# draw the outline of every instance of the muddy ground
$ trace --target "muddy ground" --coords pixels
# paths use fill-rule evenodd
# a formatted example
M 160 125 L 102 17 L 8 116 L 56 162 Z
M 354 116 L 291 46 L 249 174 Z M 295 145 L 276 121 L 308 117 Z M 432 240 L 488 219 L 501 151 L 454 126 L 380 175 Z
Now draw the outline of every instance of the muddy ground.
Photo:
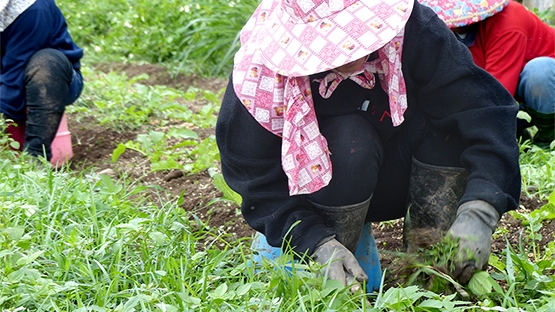
M 94 167 L 97 171 L 116 176 L 126 176 L 137 182 L 148 185 L 161 187 L 165 191 L 168 200 L 174 200 L 184 193 L 182 208 L 193 213 L 212 227 L 217 227 L 237 238 L 251 237 L 254 233 L 241 217 L 239 207 L 229 202 L 218 201 L 210 203 L 222 195 L 214 186 L 210 177 L 206 171 L 192 175 L 181 175 L 175 172 L 150 172 L 148 161 L 135 152 L 127 150 L 116 163 L 112 163 L 110 157 L 117 144 L 135 139 L 138 132 L 121 132 L 98 125 L 91 121 L 82 120 L 78 123 L 69 116 L 69 125 L 72 137 L 74 155 L 71 164 L 73 169 Z M 149 75 L 149 79 L 140 83 L 154 85 L 164 85 L 183 90 L 193 86 L 217 92 L 226 86 L 227 81 L 222 79 L 208 79 L 180 75 L 176 77 L 170 76 L 164 68 L 152 65 L 98 64 L 96 70 L 125 72 L 130 77 L 145 73 Z M 402 251 L 402 220 L 380 224 L 374 224 L 374 234 L 380 251 Z M 500 253 L 506 246 L 506 237 L 515 248 L 519 244 L 518 240 L 524 230 L 522 223 L 506 213 L 499 224 L 505 234 L 496 238 L 492 247 L 493 252 Z M 540 245 L 554 240 L 555 222 L 544 222 L 541 232 L 543 239 Z M 546 204 L 535 198 L 529 198 L 523 195 L 521 199 L 521 210 L 528 211 L 538 208 Z M 386 267 L 392 263 L 390 257 L 384 255 L 381 266 Z M 214 128 L 199 134 L 202 138 L 213 134 Z M 192 110 L 199 109 L 193 104 L 188 104 Z

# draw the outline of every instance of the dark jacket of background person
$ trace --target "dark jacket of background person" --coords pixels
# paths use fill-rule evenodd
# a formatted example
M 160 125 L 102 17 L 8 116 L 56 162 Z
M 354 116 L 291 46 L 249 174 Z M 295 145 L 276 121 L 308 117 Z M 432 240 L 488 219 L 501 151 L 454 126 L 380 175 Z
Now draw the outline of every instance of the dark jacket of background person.
M 80 70 L 80 60 L 83 56 L 83 50 L 74 43 L 67 29 L 65 18 L 53 0 L 37 0 L 0 34 L 1 58 L 0 91 L 0 110 L 6 117 L 17 121 L 26 119 L 25 104 L 24 75 L 26 65 L 33 54 L 42 49 L 49 48 L 59 50 L 70 60 L 75 70 Z
M 473 200 L 485 200 L 494 206 L 500 214 L 517 207 L 520 194 L 520 174 L 516 144 L 504 144 L 514 139 L 513 132 L 517 107 L 511 97 L 492 76 L 475 65 L 467 48 L 458 42 L 442 21 L 428 8 L 415 4 L 412 14 L 406 25 L 403 53 L 403 73 L 406 81 L 408 101 L 408 109 L 404 115 L 408 121 L 417 109 L 427 115 L 434 125 L 446 131 L 459 131 L 469 147 L 462 153 L 461 162 L 471 173 L 461 203 Z M 305 196 L 289 196 L 287 178 L 283 171 L 280 158 L 281 138 L 265 130 L 252 116 L 238 99 L 230 82 L 223 100 L 216 130 L 221 156 L 222 169 L 228 185 L 243 197 L 242 212 L 245 219 L 251 227 L 265 235 L 270 245 L 280 246 L 288 230 L 298 221 L 302 221 L 293 228 L 289 236 L 296 252 L 313 251 L 317 243 L 333 234 L 322 222 Z M 345 81 L 335 91 L 334 96 L 345 97 L 344 106 L 325 107 L 315 98 L 315 109 L 317 114 L 345 114 L 355 112 L 361 106 L 356 98 L 360 93 L 369 92 L 387 100 L 385 92 L 379 86 L 364 92 L 356 84 Z M 461 89 L 469 95 L 463 99 L 455 97 Z M 317 85 L 312 84 L 313 94 L 318 94 Z M 402 128 L 403 124 L 393 129 L 390 135 Z M 368 216 L 366 221 L 382 221 Z M 407 197 L 407 194 L 390 194 L 392 196 Z M 495 120 L 490 119 L 492 115 L 498 116 Z

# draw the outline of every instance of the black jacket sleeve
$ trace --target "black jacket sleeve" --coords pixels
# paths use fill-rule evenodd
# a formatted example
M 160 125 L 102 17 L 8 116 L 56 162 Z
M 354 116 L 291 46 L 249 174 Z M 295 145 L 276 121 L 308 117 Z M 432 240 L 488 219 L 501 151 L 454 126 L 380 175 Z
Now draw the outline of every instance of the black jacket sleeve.
M 324 225 L 320 216 L 316 214 L 310 202 L 303 195 L 289 196 L 287 177 L 282 169 L 281 160 L 281 138 L 273 134 L 261 126 L 246 109 L 236 95 L 230 78 L 219 114 L 216 129 L 216 137 L 220 152 L 222 171 L 228 185 L 243 197 L 241 208 L 243 216 L 248 224 L 254 229 L 264 234 L 269 244 L 275 247 L 281 247 L 284 237 L 298 254 L 312 253 L 317 243 L 323 239 L 334 234 L 331 230 Z
M 470 173 L 465 192 L 460 203 L 475 200 L 483 200 L 493 205 L 500 214 L 517 207 L 519 201 L 521 180 L 518 158 L 519 150 L 516 138 L 516 116 L 518 107 L 510 94 L 494 77 L 474 64 L 472 57 L 467 47 L 460 43 L 439 18 L 428 8 L 416 3 L 411 19 L 407 24 L 403 53 L 403 71 L 407 85 L 408 106 L 417 105 L 429 118 L 434 125 L 442 129 L 459 132 L 465 141 L 466 147 L 461 156 L 461 163 Z

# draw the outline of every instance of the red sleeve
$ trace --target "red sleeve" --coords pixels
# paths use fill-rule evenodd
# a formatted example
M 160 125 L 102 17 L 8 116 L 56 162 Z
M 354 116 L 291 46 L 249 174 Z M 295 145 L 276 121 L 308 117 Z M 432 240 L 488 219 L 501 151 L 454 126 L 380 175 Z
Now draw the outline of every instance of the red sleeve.
M 485 65 L 484 69 L 491 74 L 513 95 L 515 94 L 521 70 L 526 54 L 526 36 L 522 31 L 516 30 L 511 30 L 490 36 L 488 41 L 486 42 Z

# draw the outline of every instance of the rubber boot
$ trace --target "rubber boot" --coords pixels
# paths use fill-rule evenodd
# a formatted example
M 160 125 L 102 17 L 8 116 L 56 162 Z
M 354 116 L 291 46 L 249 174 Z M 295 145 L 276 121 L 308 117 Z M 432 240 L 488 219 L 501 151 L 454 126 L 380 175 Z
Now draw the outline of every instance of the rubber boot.
M 520 144 L 528 140 L 532 141 L 532 136 L 530 133 L 529 128 L 533 126 L 531 123 L 524 119 L 517 118 L 517 133 L 516 137 Z
M 26 94 L 27 115 L 24 148 L 31 156 L 43 156 L 48 160 L 52 158 L 51 148 L 51 144 L 55 137 L 59 127 L 66 105 L 70 104 L 69 91 L 74 75 L 74 70 L 72 65 L 65 55 L 58 51 L 53 49 L 44 49 L 35 53 L 29 61 L 25 69 L 24 77 Z
M 336 231 L 336 239 L 353 252 L 359 263 L 369 278 L 367 285 L 367 292 L 379 289 L 381 282 L 381 269 L 377 247 L 372 232 L 371 222 L 364 224 L 364 222 L 370 201 L 370 199 L 362 203 L 353 205 L 338 207 L 330 207 L 314 204 L 324 219 L 324 223 Z M 281 248 L 270 246 L 262 233 L 257 232 L 254 237 L 251 247 L 256 252 L 253 256 L 252 261 L 258 264 L 262 263 L 262 259 L 265 258 L 273 261 L 283 254 Z
M 380 260 L 376 243 L 372 231 L 372 223 L 369 222 L 364 225 L 358 245 L 354 254 L 359 264 L 367 275 L 368 277 L 367 288 L 367 292 L 371 292 L 374 290 L 378 291 L 381 285 L 382 275 Z
M 372 223 L 366 223 L 363 228 L 362 234 L 359 241 L 358 245 L 354 254 L 360 265 L 367 275 L 369 279 L 367 285 L 367 292 L 371 292 L 374 290 L 379 290 L 381 283 L 382 274 L 379 255 L 376 243 L 372 231 Z M 256 253 L 253 254 L 252 259 L 255 264 L 261 264 L 264 258 L 274 261 L 283 254 L 281 248 L 273 247 L 268 244 L 265 236 L 261 233 L 257 232 L 254 237 L 251 247 Z M 285 266 L 286 269 L 291 270 L 291 266 Z
M 279 257 L 283 255 L 283 252 L 281 248 L 271 246 L 267 241 L 265 235 L 259 232 L 256 232 L 252 241 L 251 248 L 254 252 L 252 256 L 252 261 L 256 264 L 262 264 L 263 259 L 265 258 L 269 260 L 274 261 Z
M 335 239 L 350 250 L 354 255 L 359 242 L 369 206 L 371 198 L 361 203 L 350 205 L 334 207 L 321 205 L 316 203 L 312 203 L 318 213 L 322 218 L 325 225 L 335 231 L 336 235 Z
M 414 252 L 418 248 L 427 246 L 440 241 L 453 223 L 457 214 L 458 203 L 464 192 L 468 176 L 468 172 L 463 168 L 434 166 L 434 165 L 425 164 L 413 158 L 412 168 L 409 185 L 409 195 L 407 213 L 404 222 L 403 241 L 405 249 L 409 252 Z
M 534 110 L 530 108 L 527 108 L 527 112 L 528 112 L 531 118 L 531 123 L 536 126 L 538 130 L 532 139 L 532 143 L 543 149 L 549 149 L 551 144 L 555 139 L 555 113 L 542 113 Z
M 29 110 L 27 115 L 28 119 L 26 124 L 26 128 L 24 148 L 30 155 L 38 157 L 43 156 L 50 161 L 52 154 L 51 144 L 55 137 L 63 114 L 63 112 L 48 111 L 45 109 L 37 112 Z

